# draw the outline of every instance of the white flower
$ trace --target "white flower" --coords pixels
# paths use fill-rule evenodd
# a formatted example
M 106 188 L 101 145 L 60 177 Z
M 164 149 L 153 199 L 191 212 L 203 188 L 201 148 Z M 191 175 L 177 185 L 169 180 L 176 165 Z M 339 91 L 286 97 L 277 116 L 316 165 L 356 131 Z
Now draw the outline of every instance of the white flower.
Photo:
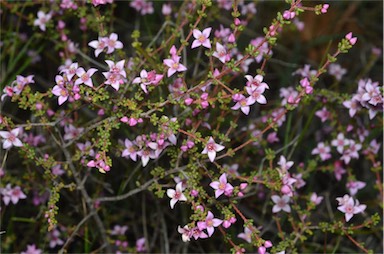
M 282 210 L 288 213 L 292 212 L 291 211 L 291 209 L 289 205 L 290 197 L 286 195 L 283 195 L 282 197 L 275 195 L 274 194 L 271 198 L 275 204 L 272 209 L 272 212 L 275 213 L 276 213 Z
M 3 142 L 3 147 L 4 149 L 8 149 L 12 147 L 13 146 L 19 147 L 23 146 L 23 145 L 19 138 L 16 137 L 19 135 L 20 129 L 18 128 L 16 128 L 10 131 L 0 131 L 0 136 L 4 139 Z
M 51 19 L 52 15 L 51 13 L 46 14 L 42 11 L 38 11 L 37 15 L 38 17 L 34 22 L 34 26 L 39 26 L 39 28 L 43 31 L 47 30 L 46 29 L 46 23 Z
M 170 204 L 172 210 L 177 201 L 186 201 L 187 199 L 183 193 L 182 192 L 182 182 L 179 182 L 176 186 L 175 190 L 173 189 L 168 189 L 167 191 L 167 195 L 170 199 L 171 197 Z
M 202 150 L 202 154 L 208 154 L 208 156 L 211 162 L 213 162 L 214 161 L 216 156 L 216 152 L 218 152 L 222 151 L 225 147 L 219 144 L 216 144 L 212 137 L 210 137 L 208 142 L 203 151 Z

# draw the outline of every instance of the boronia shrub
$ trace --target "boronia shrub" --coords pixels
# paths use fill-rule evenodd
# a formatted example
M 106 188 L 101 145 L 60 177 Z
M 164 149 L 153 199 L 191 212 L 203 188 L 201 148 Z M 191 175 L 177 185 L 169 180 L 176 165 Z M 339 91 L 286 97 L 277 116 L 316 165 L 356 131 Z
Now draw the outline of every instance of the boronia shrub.
M 54 0 L 50 1 L 1 1 L 1 81 L 2 87 L 0 123 L 1 148 L 1 251 L 25 253 L 137 253 L 141 252 L 182 253 L 192 252 L 273 253 L 367 253 L 382 252 L 382 145 L 383 103 L 382 70 L 382 31 L 378 19 L 382 13 L 382 3 L 340 2 L 325 3 L 295 0 L 277 1 L 211 0 L 173 1 Z

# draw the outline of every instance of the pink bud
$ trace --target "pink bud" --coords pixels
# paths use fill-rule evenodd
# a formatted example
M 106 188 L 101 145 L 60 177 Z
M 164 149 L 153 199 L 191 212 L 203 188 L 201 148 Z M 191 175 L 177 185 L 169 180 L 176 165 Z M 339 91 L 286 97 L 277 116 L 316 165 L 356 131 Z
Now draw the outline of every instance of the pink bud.
M 129 126 L 135 126 L 138 122 L 136 119 L 132 118 L 131 118 L 129 120 L 129 124 L 128 122 Z
M 243 197 L 245 195 L 241 192 L 238 192 L 237 196 L 239 197 Z
M 75 101 L 76 100 L 79 100 L 81 98 L 80 94 L 76 93 L 74 96 Z
M 95 161 L 93 160 L 92 160 L 88 162 L 87 165 L 89 167 L 95 167 L 96 165 Z
M 37 110 L 41 110 L 43 106 L 42 103 L 36 103 L 36 105 L 35 105 Z
M 188 106 L 192 104 L 193 103 L 193 99 L 192 98 L 188 98 L 184 100 L 184 103 Z
M 196 210 L 202 210 L 200 211 L 204 212 L 204 207 L 200 205 L 198 205 L 197 207 L 196 205 Z
M 192 190 L 191 191 L 191 196 L 196 197 L 198 196 L 198 191 L 194 189 Z
M 244 190 L 248 185 L 247 183 L 241 183 L 240 186 L 240 190 Z
M 300 83 L 302 87 L 305 87 L 310 86 L 310 83 L 307 78 L 305 78 L 301 80 Z
M 266 252 L 266 248 L 264 246 L 260 246 L 258 249 L 258 254 L 265 254 Z
M 58 27 L 57 25 L 58 29 L 64 29 L 65 27 L 65 22 L 64 22 L 61 20 L 58 21 Z
M 162 9 L 162 13 L 165 17 L 166 16 L 170 15 L 172 11 L 171 6 L 170 4 L 163 4 Z
M 177 51 L 176 47 L 173 45 L 170 50 L 170 54 L 173 56 L 176 55 Z
M 237 26 L 239 26 L 241 23 L 240 19 L 236 18 L 235 17 L 234 24 Z
M 121 241 L 120 240 L 116 240 L 115 243 L 116 246 L 120 246 L 121 245 Z
M 232 224 L 236 222 L 237 221 L 235 217 L 231 217 L 229 220 L 231 223 Z
M 127 119 L 129 118 L 125 116 L 121 118 L 120 121 L 124 123 L 127 123 L 129 119 Z
M 188 147 L 184 145 L 183 145 L 179 148 L 184 152 L 186 152 L 188 149 Z
M 139 123 L 143 123 L 143 119 L 142 118 L 138 118 L 140 119 L 137 119 L 138 124 Z
M 288 185 L 284 185 L 281 187 L 281 191 L 283 194 L 287 194 L 291 193 L 292 190 L 291 189 Z
M 97 113 L 99 116 L 105 115 L 103 114 L 105 113 L 103 109 L 99 109 Z
M 321 13 L 326 13 L 329 7 L 329 4 L 325 4 L 322 6 Z
M 273 246 L 271 242 L 272 241 L 267 240 L 266 242 L 265 240 L 264 246 L 267 248 L 269 248 Z
M 224 220 L 222 224 L 222 225 L 224 228 L 228 228 L 232 225 L 231 224 L 228 220 Z
M 233 33 L 232 32 L 228 38 L 228 42 L 233 43 L 236 41 L 235 37 Z

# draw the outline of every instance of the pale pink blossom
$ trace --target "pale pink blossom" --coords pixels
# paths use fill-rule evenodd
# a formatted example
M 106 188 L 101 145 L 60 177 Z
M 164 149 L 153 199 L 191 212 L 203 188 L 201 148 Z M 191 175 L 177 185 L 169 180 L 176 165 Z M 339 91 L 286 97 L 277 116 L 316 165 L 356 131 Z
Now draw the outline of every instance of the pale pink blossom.
M 220 176 L 219 181 L 214 181 L 210 183 L 210 185 L 214 190 L 215 188 L 215 197 L 216 199 L 223 194 L 227 195 L 225 196 L 229 196 L 232 194 L 233 190 L 233 186 L 229 183 L 227 182 L 227 178 L 225 173 L 224 173 Z
M 20 253 L 23 254 L 41 254 L 42 252 L 42 250 L 36 248 L 38 247 L 34 246 L 36 245 L 34 244 L 30 245 L 27 245 L 27 250 L 26 250 Z
M 39 28 L 43 31 L 47 30 L 46 29 L 46 24 L 52 17 L 52 16 L 51 12 L 50 12 L 46 14 L 42 11 L 38 11 L 37 16 L 39 17 L 35 20 L 34 21 L 34 26 L 39 26 Z
M 366 183 L 361 181 L 349 181 L 346 185 L 347 189 L 348 189 L 350 194 L 353 196 L 359 191 L 357 190 L 359 190 L 365 187 L 366 185 Z
M 236 104 L 235 105 L 231 107 L 231 109 L 236 110 L 241 109 L 242 112 L 246 115 L 248 115 L 250 111 L 250 105 L 254 104 L 249 100 L 249 96 L 247 99 L 244 95 L 240 94 L 236 94 L 231 97 L 235 100 Z
M 7 206 L 11 201 L 13 204 L 17 204 L 18 203 L 20 199 L 26 199 L 27 196 L 24 194 L 19 186 L 15 186 L 14 188 L 11 188 L 11 184 L 7 184 L 6 187 L 7 188 L 0 188 L 0 193 L 3 197 L 3 201 Z
M 210 211 L 209 210 L 205 220 L 206 221 L 201 221 L 197 222 L 197 225 L 199 230 L 203 230 L 206 229 L 210 238 L 214 232 L 214 227 L 217 227 L 222 224 L 223 221 L 220 219 L 214 218 L 214 216 L 212 212 Z
M 98 40 L 94 40 L 88 43 L 89 46 L 95 49 L 95 53 L 94 51 L 95 57 L 99 57 L 98 56 L 107 46 L 105 37 L 99 37 Z
M 179 201 L 187 201 L 187 199 L 183 193 L 182 192 L 182 182 L 179 182 L 176 186 L 176 188 L 174 189 L 168 189 L 167 191 L 167 195 L 170 199 L 171 197 L 170 204 L 171 209 L 173 209 L 175 204 Z
M 93 87 L 91 76 L 98 70 L 94 68 L 90 68 L 86 73 L 85 70 L 81 67 L 77 69 L 76 74 L 79 78 L 75 81 L 75 85 L 84 84 L 90 87 Z
M 330 147 L 325 145 L 323 142 L 320 142 L 315 149 L 313 149 L 311 154 L 314 155 L 318 154 L 320 157 L 322 161 L 324 161 L 330 159 L 331 157 L 330 151 L 331 151 Z
M 345 219 L 347 223 L 354 215 L 355 214 L 362 213 L 366 209 L 366 205 L 362 204 L 360 205 L 358 200 L 354 200 L 353 198 L 348 196 L 349 195 L 343 195 L 345 196 L 341 198 L 337 198 L 337 199 L 339 202 L 339 206 L 337 209 L 342 212 L 345 213 Z
M 21 129 L 20 128 L 16 128 L 9 131 L 0 131 L 0 136 L 3 140 L 3 148 L 5 149 L 9 149 L 13 146 L 18 147 L 22 147 L 23 145 L 21 141 L 18 137 L 20 133 Z
M 216 153 L 221 151 L 224 150 L 225 147 L 222 145 L 215 143 L 215 142 L 212 137 L 210 137 L 208 142 L 202 152 L 202 154 L 208 154 L 208 156 L 211 162 L 215 161 Z
M 109 54 L 113 52 L 114 52 L 115 49 L 122 49 L 123 47 L 123 45 L 121 41 L 118 41 L 118 35 L 115 33 L 111 33 L 110 36 L 105 39 L 106 41 L 106 47 L 108 48 L 106 53 Z
M 347 70 L 341 67 L 341 65 L 335 63 L 331 63 L 328 68 L 330 76 L 331 75 L 333 75 L 336 79 L 336 80 L 340 81 L 342 78 L 347 72 Z
M 230 60 L 230 56 L 227 52 L 227 51 L 223 45 L 218 42 L 216 42 L 216 51 L 214 51 L 213 56 L 217 58 L 223 63 L 224 63 Z
M 112 235 L 125 235 L 125 233 L 128 229 L 128 226 L 125 226 L 115 225 L 113 229 L 110 233 Z
M 318 196 L 316 193 L 312 193 L 310 199 L 310 201 L 314 203 L 315 205 L 319 205 L 323 199 L 323 198 L 322 196 Z
M 211 44 L 209 38 L 212 28 L 210 27 L 208 27 L 201 32 L 200 30 L 196 29 L 193 30 L 193 35 L 195 39 L 192 44 L 191 48 L 193 49 L 197 47 L 202 46 L 207 48 L 211 48 Z
M 328 108 L 324 107 L 320 110 L 316 111 L 315 115 L 320 118 L 321 122 L 323 123 L 329 119 L 331 115 L 331 113 L 326 109 Z
M 343 153 L 344 149 L 344 147 L 349 145 L 349 140 L 345 138 L 343 133 L 339 133 L 337 136 L 337 138 L 331 141 L 331 145 L 336 147 L 337 151 L 341 154 Z
M 272 212 L 275 213 L 279 212 L 282 210 L 288 213 L 292 212 L 291 211 L 291 209 L 289 205 L 290 199 L 290 197 L 286 195 L 284 195 L 281 197 L 276 195 L 272 195 L 271 199 L 275 204 L 272 209 Z
M 244 232 L 239 234 L 238 235 L 237 237 L 242 239 L 248 242 L 249 243 L 253 242 L 252 241 L 252 230 L 249 229 L 249 227 L 245 227 L 244 230 Z
M 180 57 L 176 55 L 173 55 L 171 59 L 164 59 L 163 62 L 165 65 L 169 67 L 169 68 L 167 72 L 167 76 L 169 77 L 173 75 L 174 73 L 179 72 L 183 72 L 187 70 L 187 69 L 183 64 L 179 63 L 180 59 Z

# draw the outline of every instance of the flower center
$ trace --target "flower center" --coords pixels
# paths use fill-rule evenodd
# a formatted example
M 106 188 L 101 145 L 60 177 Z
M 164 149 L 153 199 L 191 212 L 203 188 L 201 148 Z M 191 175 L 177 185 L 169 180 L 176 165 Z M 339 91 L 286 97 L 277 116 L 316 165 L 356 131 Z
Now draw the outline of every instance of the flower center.
M 179 63 L 173 63 L 172 68 L 174 69 L 178 69 L 179 67 Z
M 198 42 L 199 40 L 202 44 L 206 39 L 204 35 L 202 35 L 198 38 Z
M 215 144 L 211 143 L 207 144 L 207 149 L 210 151 L 214 151 L 215 149 Z

